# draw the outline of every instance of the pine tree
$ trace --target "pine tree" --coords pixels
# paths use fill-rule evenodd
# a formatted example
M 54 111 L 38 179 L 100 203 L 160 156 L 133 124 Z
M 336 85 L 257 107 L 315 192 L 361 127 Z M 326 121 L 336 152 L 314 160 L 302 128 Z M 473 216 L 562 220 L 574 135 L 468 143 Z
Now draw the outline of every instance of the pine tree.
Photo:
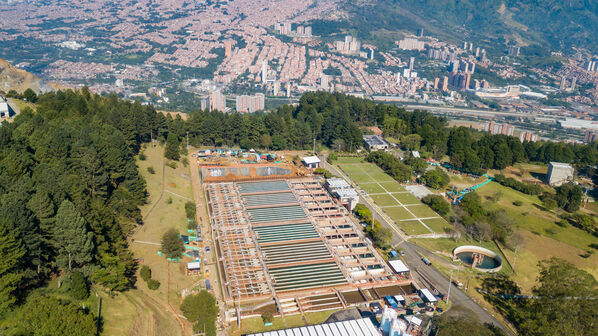
M 93 233 L 89 231 L 88 226 L 85 220 L 70 201 L 66 200 L 61 203 L 55 218 L 56 222 L 54 230 L 54 239 L 58 249 L 58 253 L 57 262 L 61 268 L 66 268 L 71 272 L 73 265 L 82 266 L 86 263 L 92 261 L 94 248 L 93 237 Z
M 5 220 L 0 219 L 0 311 L 6 311 L 15 303 L 16 298 L 13 294 L 17 288 L 22 277 L 22 272 L 18 272 L 18 267 L 21 262 L 21 258 L 25 255 L 26 251 L 22 244 L 12 233 L 9 229 Z
M 165 153 L 165 157 L 172 160 L 179 160 L 180 156 L 180 151 L 179 153 L 180 147 L 179 149 L 180 145 L 178 138 L 173 132 L 169 132 L 167 137 Z

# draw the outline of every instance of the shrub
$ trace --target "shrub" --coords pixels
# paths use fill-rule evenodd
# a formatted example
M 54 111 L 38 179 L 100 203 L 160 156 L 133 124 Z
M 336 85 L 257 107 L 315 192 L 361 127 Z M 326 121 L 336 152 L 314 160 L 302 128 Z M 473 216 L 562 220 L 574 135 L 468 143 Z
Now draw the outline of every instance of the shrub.
M 167 200 L 167 204 L 172 204 L 173 200 L 172 201 L 172 197 L 168 197 Z
M 172 161 L 167 164 L 170 168 L 175 169 L 177 168 L 177 166 L 176 162 Z
M 196 204 L 193 202 L 189 201 L 185 203 L 185 209 L 186 217 L 189 219 L 194 219 L 196 215 Z
M 161 249 L 164 254 L 169 258 L 175 258 L 179 257 L 185 250 L 183 240 L 179 236 L 179 234 L 177 230 L 173 228 L 170 228 L 163 234 L 161 244 Z
M 509 177 L 499 174 L 495 176 L 494 180 L 498 183 L 505 186 L 529 195 L 539 195 L 544 189 L 539 185 L 528 183 L 521 182 Z
M 82 300 L 86 299 L 89 295 L 89 290 L 87 282 L 84 276 L 81 272 L 77 271 L 73 271 L 70 276 L 66 284 L 67 292 L 68 290 L 69 295 L 78 300 Z
M 144 161 L 146 160 L 146 155 L 144 153 L 140 153 L 139 156 L 139 160 Z
M 160 283 L 159 281 L 154 279 L 150 279 L 147 283 L 149 289 L 152 290 L 156 290 L 160 287 Z
M 448 185 L 450 181 L 450 177 L 440 168 L 435 168 L 437 169 L 427 171 L 420 179 L 429 187 L 435 189 L 443 189 Z
M 327 179 L 332 177 L 332 173 L 331 173 L 327 170 L 323 168 L 319 167 L 320 168 L 316 168 L 314 171 L 315 174 L 321 175 L 325 177 Z
M 261 316 L 264 323 L 264 324 L 268 323 L 272 323 L 273 319 L 273 315 L 272 312 L 264 312 Z
M 151 174 L 155 174 L 155 172 L 154 168 L 150 166 L 151 167 L 147 167 L 147 171 Z
M 518 200 L 516 202 L 515 200 L 512 204 L 516 206 L 518 206 L 518 207 L 523 205 L 523 202 Z
M 450 203 L 445 200 L 442 196 L 436 195 L 426 195 L 422 200 L 422 202 L 428 205 L 435 211 L 439 214 L 443 216 L 447 215 L 450 211 L 451 205 L 450 207 Z
M 140 270 L 140 276 L 145 282 L 149 282 L 147 281 L 151 280 L 151 270 L 149 266 L 145 265 L 143 265 Z

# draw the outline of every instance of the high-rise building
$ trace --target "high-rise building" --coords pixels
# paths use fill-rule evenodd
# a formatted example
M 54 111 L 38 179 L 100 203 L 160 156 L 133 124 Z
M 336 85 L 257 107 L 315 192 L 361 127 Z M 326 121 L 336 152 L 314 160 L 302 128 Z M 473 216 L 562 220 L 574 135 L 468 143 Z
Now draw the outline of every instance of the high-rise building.
M 449 82 L 449 78 L 446 76 L 444 76 L 443 79 L 442 87 L 443 91 L 448 91 Z
M 369 48 L 369 59 L 372 60 L 374 59 L 374 49 L 370 47 Z
M 286 95 L 287 97 L 291 97 L 292 84 L 291 82 L 287 82 L 286 87 Z
M 328 91 L 329 89 L 329 80 L 327 75 L 323 73 L 321 74 L 320 83 L 320 89 L 324 91 Z
M 508 56 L 514 57 L 518 57 L 520 54 L 520 47 L 516 46 L 509 46 L 508 51 Z
M 463 42 L 463 44 L 462 49 L 467 50 L 468 50 L 468 42 Z
M 227 40 L 224 42 L 225 50 L 225 56 L 226 58 L 230 58 L 232 55 L 232 42 L 231 40 Z
M 457 72 L 459 69 L 460 65 L 460 61 L 459 60 L 455 60 L 450 62 L 449 70 L 452 72 Z
M 279 81 L 277 79 L 273 84 L 273 96 L 279 96 L 280 92 L 281 85 Z
M 297 35 L 302 36 L 305 34 L 305 30 L 304 26 L 297 26 L 296 33 Z
M 502 126 L 502 130 L 501 134 L 509 136 L 513 136 L 514 132 L 514 126 L 507 124 L 503 124 Z
M 563 76 L 562 75 L 560 84 L 559 88 L 562 92 L 563 91 L 566 89 L 566 78 L 567 77 Z
M 438 89 L 439 87 L 439 82 L 440 80 L 437 76 L 434 80 L 434 84 L 433 87 L 434 89 Z
M 506 123 L 500 124 L 493 122 L 495 121 L 490 121 L 485 123 L 484 127 L 484 131 L 490 133 L 494 135 L 499 134 L 510 136 L 513 136 L 514 132 L 514 126 L 510 125 Z
M 268 69 L 267 62 L 266 60 L 262 60 L 261 78 L 263 84 L 267 82 L 267 71 Z
M 522 133 L 521 131 L 519 138 L 521 142 L 533 142 L 537 141 L 537 135 L 529 131 L 523 131 Z
M 306 26 L 305 29 L 305 36 L 310 37 L 312 36 L 312 27 L 310 26 Z
M 290 22 L 287 22 L 283 23 L 283 30 L 282 34 L 290 35 L 288 34 L 290 34 L 292 30 L 292 26 Z
M 415 59 L 414 57 L 410 57 L 409 64 L 409 69 L 411 72 L 414 68 Z
M 415 34 L 419 37 L 423 37 L 424 35 L 424 30 L 423 28 L 419 28 L 418 30 L 417 28 L 417 33 Z
M 570 90 L 573 91 L 575 91 L 576 87 L 577 76 L 576 78 L 576 76 L 572 78 Z
M 478 47 L 477 46 L 475 52 L 475 56 L 477 59 L 480 55 L 480 48 Z
M 264 109 L 265 103 L 265 97 L 263 93 L 258 93 L 254 96 L 242 95 L 236 97 L 236 110 L 241 113 L 252 113 Z
M 598 132 L 594 130 L 586 130 L 584 138 L 584 143 L 588 144 L 598 140 Z
M 223 112 L 227 111 L 226 110 L 226 99 L 224 95 L 219 91 L 214 91 L 210 93 L 209 100 L 209 107 L 210 111 L 214 111 L 215 110 Z
M 345 46 L 349 46 L 352 41 L 353 41 L 353 37 L 350 35 L 346 35 L 344 40 Z
M 410 38 L 406 38 L 404 39 L 399 41 L 398 45 L 400 49 L 407 50 L 419 50 L 421 51 L 425 49 L 425 43 L 422 41 L 417 40 L 419 39 Z

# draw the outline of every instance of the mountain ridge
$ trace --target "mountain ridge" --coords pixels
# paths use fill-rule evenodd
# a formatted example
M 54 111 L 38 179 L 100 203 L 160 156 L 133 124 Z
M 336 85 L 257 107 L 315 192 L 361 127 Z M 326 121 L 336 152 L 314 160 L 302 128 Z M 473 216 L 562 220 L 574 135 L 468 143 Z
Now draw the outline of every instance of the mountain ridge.
M 22 94 L 26 89 L 30 88 L 37 93 L 43 93 L 54 90 L 52 87 L 33 74 L 21 69 L 15 67 L 7 61 L 1 58 L 0 59 L 0 90 L 7 92 L 11 90 L 14 90 Z
M 341 6 L 352 17 L 348 22 L 354 29 L 371 33 L 379 29 L 412 30 L 422 27 L 433 34 L 443 38 L 452 38 L 456 40 L 479 39 L 491 39 L 505 42 L 514 41 L 521 45 L 539 44 L 559 50 L 567 50 L 573 47 L 584 47 L 592 51 L 598 51 L 598 13 L 598 0 L 572 0 L 565 2 L 554 0 L 504 0 L 500 1 L 478 0 L 375 0 L 366 2 L 345 1 Z

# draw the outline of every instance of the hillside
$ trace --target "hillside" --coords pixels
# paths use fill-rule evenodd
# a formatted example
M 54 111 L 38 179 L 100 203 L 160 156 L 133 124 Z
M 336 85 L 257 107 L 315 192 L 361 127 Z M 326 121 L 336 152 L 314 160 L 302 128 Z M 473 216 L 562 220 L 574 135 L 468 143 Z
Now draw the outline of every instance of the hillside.
M 0 58 L 0 90 L 6 92 L 11 90 L 15 90 L 20 93 L 24 91 L 29 87 L 37 93 L 47 92 L 53 90 L 50 86 L 34 75 L 24 70 L 18 69 L 5 60 Z
M 422 26 L 427 33 L 451 40 L 468 40 L 473 42 L 485 40 L 485 43 L 493 44 L 498 48 L 498 44 L 514 40 L 523 45 L 538 44 L 550 46 L 554 49 L 565 50 L 573 46 L 584 47 L 594 51 L 598 50 L 598 37 L 595 33 L 598 29 L 598 0 L 572 0 L 568 1 L 548 0 L 504 0 L 500 1 L 480 0 L 376 0 L 365 2 L 345 2 L 343 8 L 349 15 L 348 23 L 364 37 L 376 37 L 382 31 L 414 31 Z

